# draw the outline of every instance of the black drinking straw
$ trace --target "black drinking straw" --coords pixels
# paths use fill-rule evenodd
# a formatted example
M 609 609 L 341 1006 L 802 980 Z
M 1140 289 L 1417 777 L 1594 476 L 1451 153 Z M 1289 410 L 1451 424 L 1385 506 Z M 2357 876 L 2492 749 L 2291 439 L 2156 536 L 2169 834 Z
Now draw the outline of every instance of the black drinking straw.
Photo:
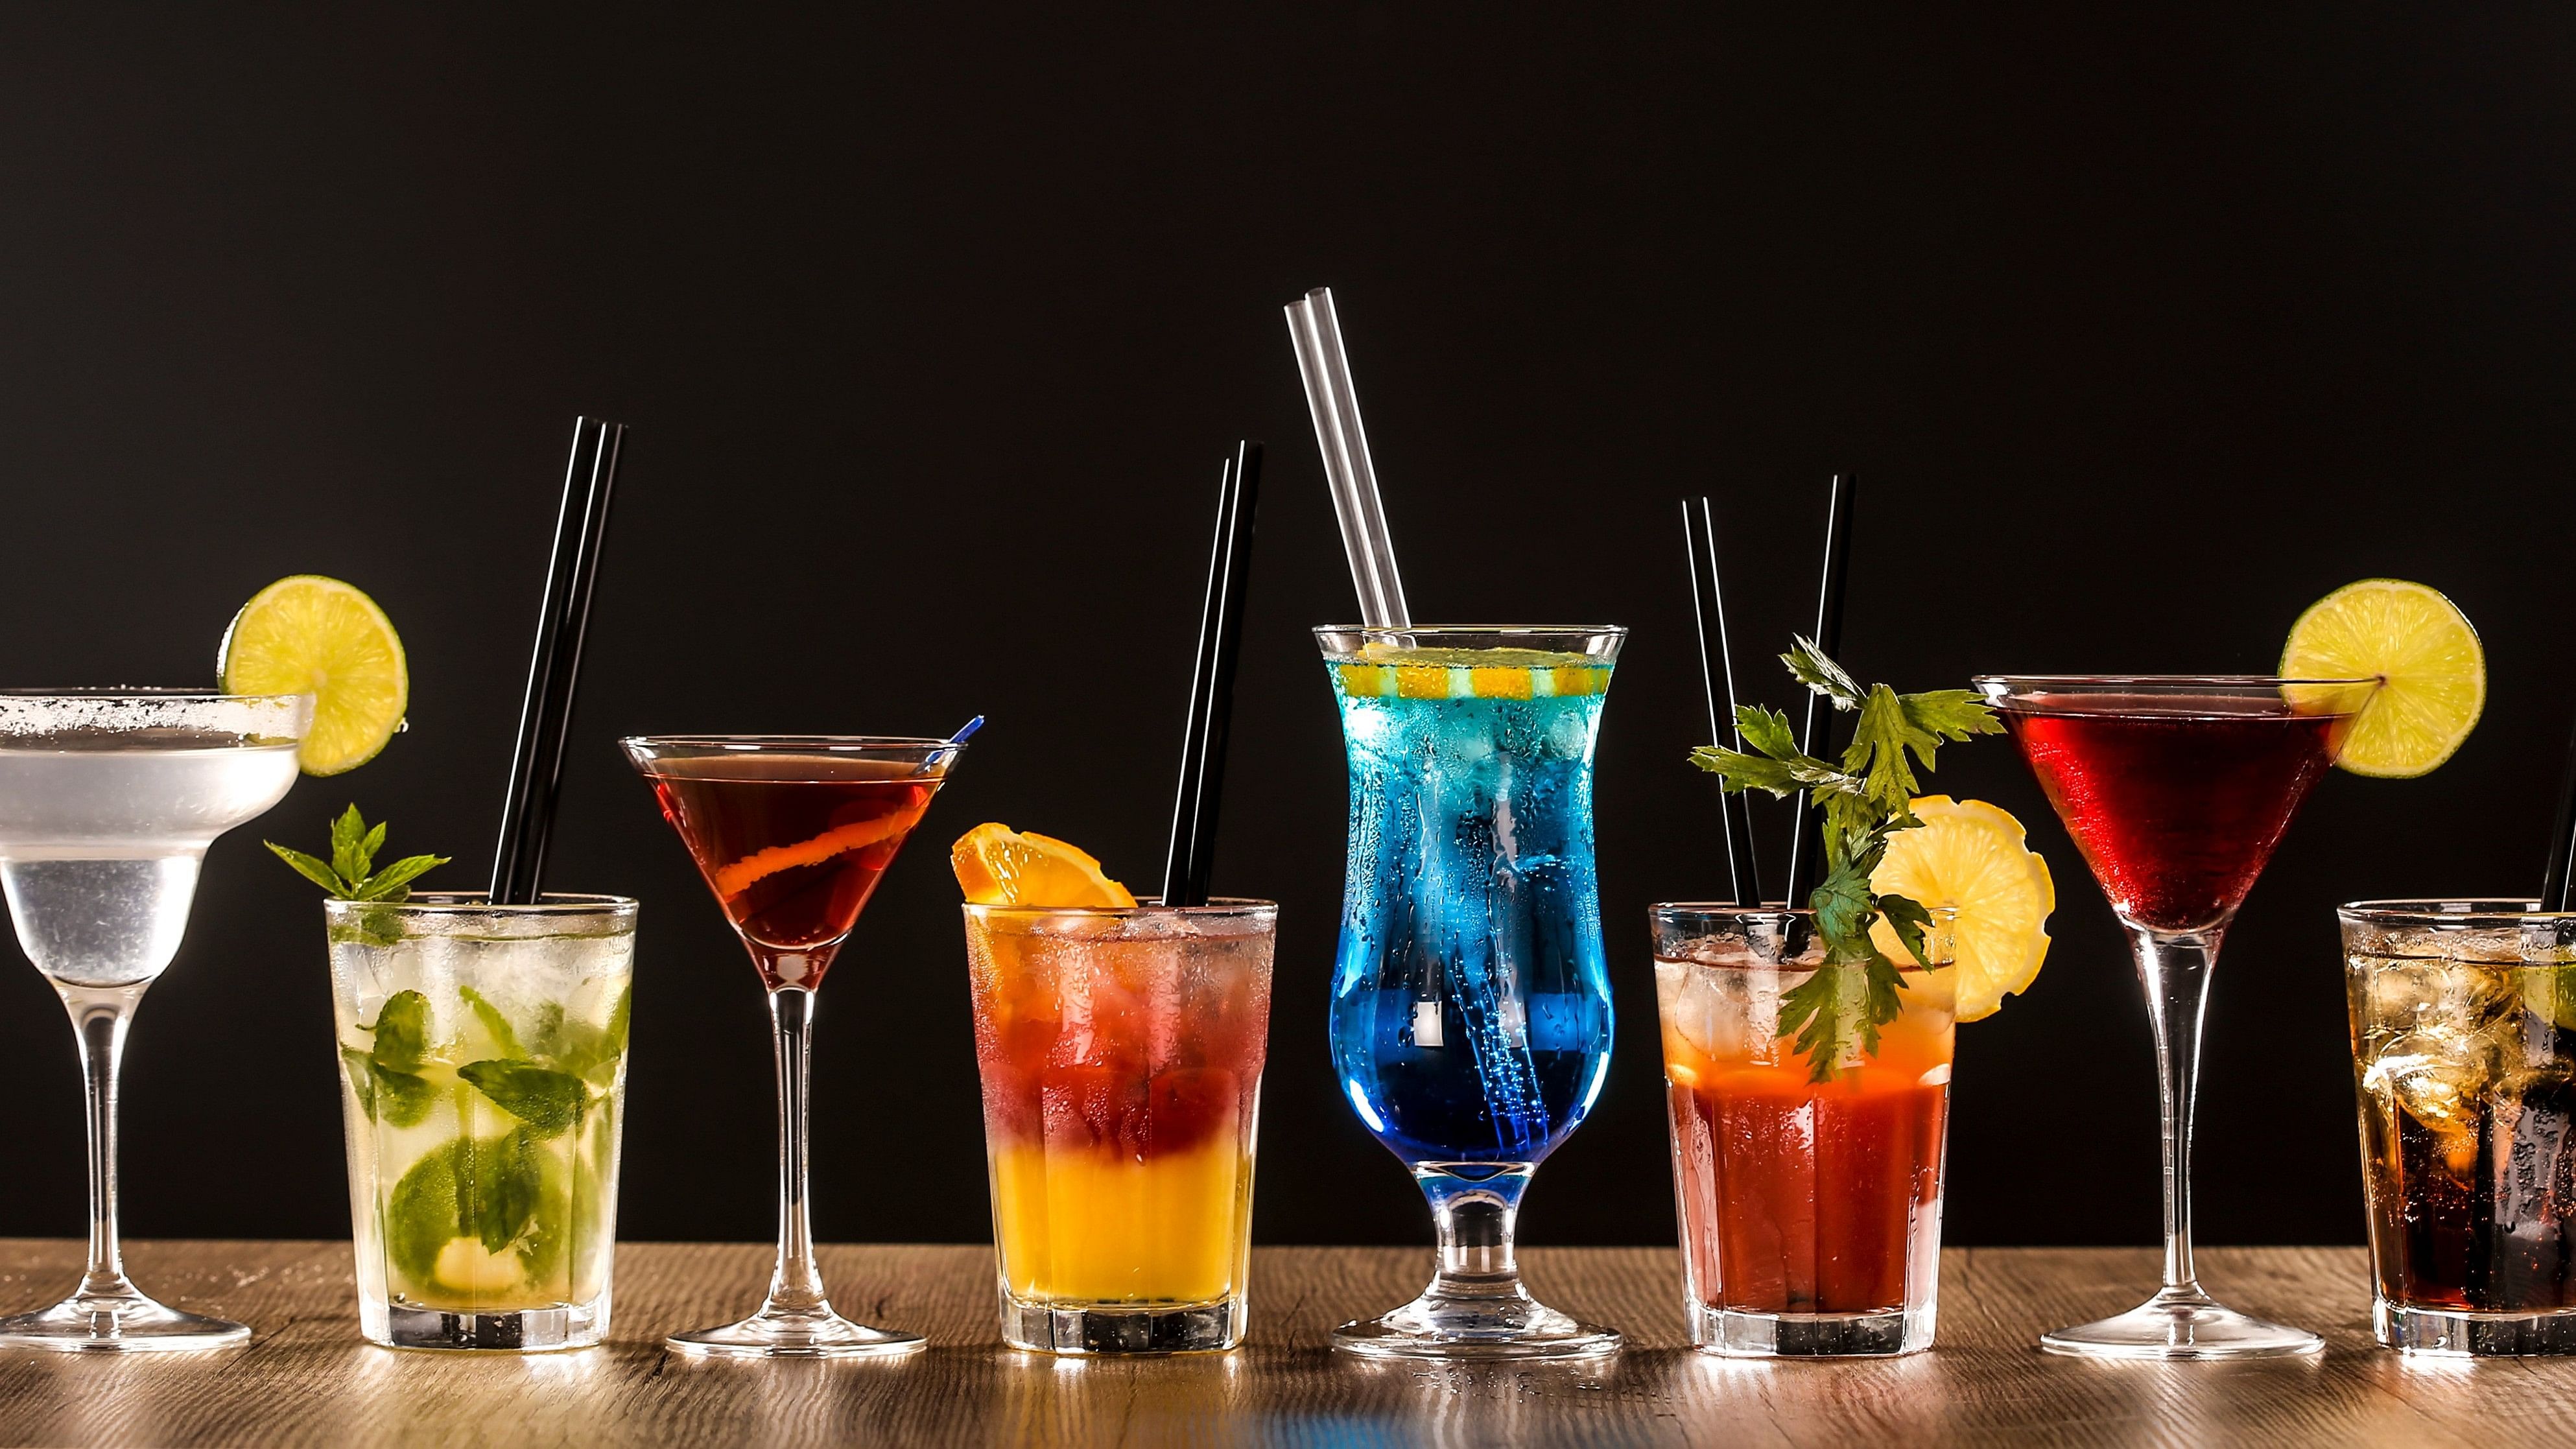
M 2538 909 L 2548 912 L 2568 911 L 2571 891 L 2571 872 L 2576 872 L 2576 734 L 2572 734 L 2562 787 Z
M 1246 593 L 1264 444 L 1247 440 L 1239 444 L 1237 457 L 1221 467 L 1219 499 L 1184 741 L 1184 749 L 1162 888 L 1164 905 L 1197 907 L 1207 902 Z
M 1825 547 L 1813 641 L 1828 657 L 1840 658 L 1855 484 L 1851 473 L 1838 473 L 1831 479 Z M 1813 825 L 1812 799 L 1807 792 L 1799 792 L 1794 803 L 1786 904 L 1794 909 L 1804 904 L 1815 885 L 1816 853 L 1810 841 Z M 1810 691 L 1806 701 L 1800 738 L 1801 752 L 1820 757 L 1830 749 L 1832 709 L 1821 696 Z
M 565 480 L 490 887 L 490 901 L 496 905 L 526 905 L 538 901 L 580 661 L 625 425 L 578 418 Z
M 1734 724 L 1737 702 L 1728 631 L 1718 570 L 1713 512 L 1709 498 L 1704 495 L 1695 504 L 1685 499 L 1682 504 L 1686 557 L 1691 577 L 1694 613 L 1711 743 L 1729 742 L 1740 751 L 1744 744 Z M 1720 791 L 1720 826 L 1728 861 L 1730 902 L 1742 908 L 1762 905 L 1747 795 Z

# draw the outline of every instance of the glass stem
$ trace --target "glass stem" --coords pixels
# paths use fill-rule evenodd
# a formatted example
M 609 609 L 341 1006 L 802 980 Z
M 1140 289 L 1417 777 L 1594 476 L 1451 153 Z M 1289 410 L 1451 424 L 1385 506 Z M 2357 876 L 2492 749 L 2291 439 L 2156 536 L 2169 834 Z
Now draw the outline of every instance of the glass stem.
M 2162 1297 L 2199 1296 L 2191 1234 L 2191 1154 L 2193 1118 L 2206 992 L 2221 937 L 2220 928 L 2193 933 L 2162 933 L 2132 926 L 2133 948 L 2149 1007 L 2159 1068 L 2162 1126 L 2165 1254 Z
M 1510 1164 L 1493 1167 L 1457 1165 L 1418 1165 L 1414 1172 L 1432 1208 L 1440 1255 L 1437 1275 L 1428 1296 L 1443 1299 L 1515 1296 L 1522 1294 L 1514 1252 L 1517 1210 L 1534 1170 L 1534 1164 Z
M 57 985 L 75 1029 L 84 1077 L 90 1210 L 88 1258 L 80 1292 L 83 1298 L 132 1298 L 140 1296 L 123 1272 L 118 1216 L 117 1129 L 119 1069 L 130 1018 L 145 988 L 139 985 L 116 988 L 87 988 Z
M 775 1027 L 780 1137 L 780 1204 L 778 1256 L 764 1313 L 828 1314 L 830 1310 L 815 1261 L 808 1203 L 808 1116 L 811 1024 L 815 992 L 806 988 L 782 987 L 768 994 Z

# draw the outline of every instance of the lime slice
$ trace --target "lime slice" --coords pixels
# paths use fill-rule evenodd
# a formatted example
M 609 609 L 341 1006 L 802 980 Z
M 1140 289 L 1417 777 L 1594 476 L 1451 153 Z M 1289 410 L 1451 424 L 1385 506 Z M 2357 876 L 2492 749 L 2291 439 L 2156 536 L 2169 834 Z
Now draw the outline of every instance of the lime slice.
M 2344 768 L 2367 777 L 2404 778 L 2424 775 L 2447 760 L 2471 732 L 2482 713 L 2486 687 L 2483 653 L 2477 634 L 2460 610 L 2440 592 L 2420 584 L 2395 579 L 2371 579 L 2344 586 L 2310 607 L 2294 625 L 2279 668 L 2282 677 L 2316 679 L 2377 677 L 2381 682 L 2349 730 L 2338 762 Z
M 384 612 L 363 592 L 344 582 L 316 574 L 286 577 L 262 590 L 243 606 L 227 630 L 218 656 L 221 689 L 234 694 L 314 694 L 317 702 L 312 725 L 298 756 L 304 773 L 321 777 L 346 772 L 374 757 L 402 724 L 408 700 L 407 664 L 402 643 Z

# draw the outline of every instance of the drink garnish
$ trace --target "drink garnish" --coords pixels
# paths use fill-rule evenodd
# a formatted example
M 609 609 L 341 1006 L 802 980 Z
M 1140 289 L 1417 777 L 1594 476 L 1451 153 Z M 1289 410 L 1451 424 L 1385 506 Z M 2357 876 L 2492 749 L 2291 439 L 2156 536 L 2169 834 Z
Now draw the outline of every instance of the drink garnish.
M 365 593 L 338 579 L 298 574 L 262 588 L 234 617 L 219 648 L 219 685 L 226 693 L 250 695 L 314 694 L 316 700 L 313 722 L 298 751 L 301 767 L 307 775 L 324 776 L 345 772 L 373 758 L 402 726 L 408 702 L 407 662 L 402 643 L 382 609 Z
M 2473 730 L 2482 713 L 2486 686 L 2482 647 L 2473 626 L 2448 598 L 2428 586 L 2395 579 L 2368 579 L 2338 589 L 2307 609 L 2294 624 L 2278 671 L 2285 680 L 2375 678 L 2381 681 L 2347 731 L 2336 760 L 2343 769 L 2371 777 L 2409 778 L 2426 774 L 2447 760 Z M 2296 708 L 2303 692 L 2295 684 L 2284 691 Z
M 394 903 L 408 899 L 410 882 L 432 868 L 448 863 L 452 858 L 422 854 L 403 858 L 379 870 L 372 869 L 374 856 L 384 843 L 389 825 L 383 821 L 369 827 L 354 802 L 331 826 L 331 855 L 329 861 L 266 840 L 262 843 L 293 869 L 325 890 L 332 898 L 352 901 Z
M 1138 902 L 1122 883 L 1106 877 L 1098 859 L 1064 841 L 1033 832 L 1015 832 L 1006 825 L 987 822 L 966 833 L 952 847 L 952 866 L 969 904 L 1048 907 L 1133 908 Z
M 2044 859 L 2026 847 L 2024 826 L 2008 812 L 1985 802 L 1937 795 L 1914 798 L 1909 808 L 1922 825 L 1895 833 L 1871 879 L 1872 891 L 1911 899 L 1931 909 L 1950 908 L 1956 1021 L 1974 1021 L 1993 1014 L 2006 994 L 2019 994 L 2036 979 L 2051 941 L 2044 927 L 2055 903 L 2054 885 Z M 1883 952 L 1895 943 L 1881 940 Z
M 904 834 L 912 822 L 897 813 L 839 826 L 804 841 L 765 848 L 713 870 L 712 885 L 722 899 L 732 900 L 764 877 L 795 867 L 819 864 L 847 852 L 861 849 Z
M 1739 705 L 1734 724 L 1752 753 L 1710 744 L 1692 751 L 1691 763 L 1719 775 L 1725 792 L 1759 789 L 1780 799 L 1804 790 L 1821 804 L 1825 875 L 1808 900 L 1826 953 L 1822 967 L 1782 996 L 1777 1035 L 1796 1035 L 1795 1048 L 1809 1060 L 1812 1080 L 1831 1079 L 1850 1043 L 1875 1054 L 1880 1028 L 1900 1015 L 1901 972 L 1873 939 L 1873 928 L 1881 919 L 1916 963 L 1929 967 L 1923 930 L 1932 920 L 1925 905 L 1901 893 L 1874 893 L 1871 883 L 1895 833 L 1923 825 L 1911 808 L 1916 779 L 1909 752 L 1929 774 L 1939 744 L 2002 731 L 1995 713 L 1968 689 L 1899 694 L 1883 683 L 1865 690 L 1810 640 L 1799 635 L 1782 659 L 1794 677 L 1839 712 L 1858 712 L 1852 740 L 1837 766 L 1802 752 L 1786 715 L 1759 705 Z

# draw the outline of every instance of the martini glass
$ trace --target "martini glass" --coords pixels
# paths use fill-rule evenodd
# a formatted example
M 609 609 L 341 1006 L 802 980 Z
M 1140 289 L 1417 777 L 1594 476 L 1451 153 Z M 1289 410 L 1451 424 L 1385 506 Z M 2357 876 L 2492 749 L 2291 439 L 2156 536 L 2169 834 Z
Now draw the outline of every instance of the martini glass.
M 312 696 L 230 696 L 170 691 L 122 690 L 0 695 L 0 878 L 20 945 L 63 1000 L 75 1027 L 85 1080 L 90 1216 L 87 1266 L 77 1291 L 51 1309 L 0 1319 L 0 1347 L 117 1351 L 209 1349 L 246 1342 L 247 1326 L 170 1309 L 139 1292 L 122 1270 L 117 1203 L 117 1076 L 129 1022 L 144 993 L 171 961 L 183 937 L 203 854 L 217 836 L 278 804 L 298 776 L 297 747 L 311 722 Z
M 2197 1283 L 2191 1239 L 2189 1146 L 2207 981 L 2225 929 L 2276 848 L 2300 802 L 2335 760 L 2350 722 L 2376 686 L 2377 680 L 2294 680 L 2249 676 L 1981 676 L 1975 682 L 2003 719 L 2130 937 L 2151 1017 L 2160 1074 L 2165 1240 L 2163 1286 L 2141 1306 L 2113 1317 L 2044 1334 L 2041 1346 L 2059 1353 L 2112 1358 L 2212 1359 L 2314 1353 L 2323 1343 L 2314 1333 L 2249 1317 L 2216 1303 Z
M 812 1357 L 904 1354 L 924 1347 L 921 1336 L 859 1325 L 836 1314 L 827 1299 L 814 1258 L 807 1193 L 809 1042 L 816 990 L 883 873 L 923 814 L 962 747 L 956 742 L 919 738 L 828 736 L 627 737 L 620 745 L 654 788 L 664 815 L 681 837 L 762 976 L 775 1026 L 780 1124 L 780 1222 L 777 1260 L 767 1299 L 750 1319 L 672 1336 L 669 1347 L 687 1354 L 741 1357 Z

